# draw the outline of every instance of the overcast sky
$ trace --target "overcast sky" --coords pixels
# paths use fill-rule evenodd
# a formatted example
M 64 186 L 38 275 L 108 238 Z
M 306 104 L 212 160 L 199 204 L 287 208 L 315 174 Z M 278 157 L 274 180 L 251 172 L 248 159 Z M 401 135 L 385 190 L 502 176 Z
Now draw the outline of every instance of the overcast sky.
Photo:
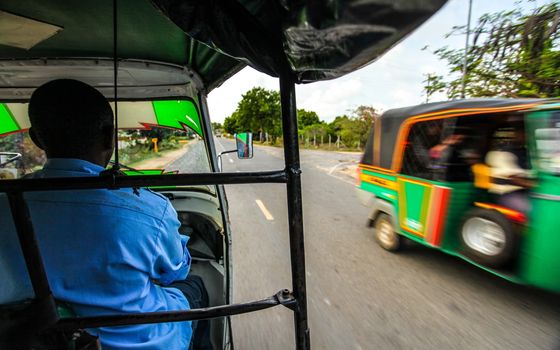
M 347 114 L 359 105 L 369 105 L 381 110 L 417 104 L 425 101 L 422 88 L 426 73 L 447 74 L 445 63 L 437 59 L 431 52 L 435 49 L 446 45 L 456 48 L 464 48 L 465 36 L 443 37 L 455 25 L 463 25 L 467 23 L 468 0 L 450 0 L 443 8 L 414 32 L 376 61 L 359 70 L 334 80 L 296 86 L 298 108 L 315 111 L 322 120 L 329 122 L 339 115 Z M 220 123 L 233 112 L 245 92 L 256 86 L 278 90 L 278 80 L 247 67 L 209 94 L 208 100 L 211 120 Z M 522 1 L 520 6 L 518 0 L 473 0 L 472 27 L 481 14 L 519 7 L 532 8 L 555 0 Z M 435 96 L 430 101 L 445 99 L 445 95 Z M 427 45 L 431 49 L 421 50 Z

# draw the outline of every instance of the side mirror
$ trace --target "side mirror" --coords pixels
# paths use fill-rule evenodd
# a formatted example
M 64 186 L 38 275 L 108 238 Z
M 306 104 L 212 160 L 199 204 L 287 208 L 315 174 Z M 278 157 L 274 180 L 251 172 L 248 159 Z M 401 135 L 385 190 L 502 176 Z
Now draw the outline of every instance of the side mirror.
M 235 138 L 236 142 L 238 158 L 243 159 L 249 159 L 253 157 L 253 144 L 252 133 L 247 132 L 245 133 L 239 133 L 235 134 Z

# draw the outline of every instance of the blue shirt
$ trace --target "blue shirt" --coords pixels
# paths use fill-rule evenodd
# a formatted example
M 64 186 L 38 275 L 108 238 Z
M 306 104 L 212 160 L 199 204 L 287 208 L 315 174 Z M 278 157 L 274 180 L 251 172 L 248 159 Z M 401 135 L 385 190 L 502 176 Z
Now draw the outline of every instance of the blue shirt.
M 31 192 L 25 194 L 52 291 L 56 299 L 69 303 L 77 316 L 87 316 L 134 312 L 148 312 L 189 309 L 188 301 L 178 289 L 163 287 L 174 281 L 185 279 L 189 271 L 191 258 L 186 246 L 188 237 L 178 234 L 179 223 L 176 212 L 166 197 L 142 188 L 137 195 L 131 189 L 109 190 L 97 190 Z M 187 349 L 191 338 L 191 322 L 168 323 L 99 328 L 88 330 L 98 336 L 104 349 Z M 19 299 L 33 295 L 28 276 L 23 263 L 6 197 L 0 197 L 0 226 L 3 231 L 0 240 L 0 275 L 5 282 L 7 277 L 11 282 L 0 289 L 0 302 L 5 303 L 10 297 Z M 33 174 L 31 178 L 97 176 L 104 168 L 86 161 L 75 159 L 50 159 L 42 170 Z

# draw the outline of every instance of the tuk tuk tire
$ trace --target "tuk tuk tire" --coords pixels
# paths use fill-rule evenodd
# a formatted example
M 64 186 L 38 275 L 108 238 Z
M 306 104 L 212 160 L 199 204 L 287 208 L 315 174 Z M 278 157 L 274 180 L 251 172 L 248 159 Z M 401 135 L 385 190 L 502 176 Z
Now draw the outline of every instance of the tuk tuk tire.
M 463 255 L 475 262 L 490 268 L 501 268 L 510 264 L 515 257 L 519 239 L 515 225 L 505 216 L 496 210 L 479 208 L 474 208 L 467 213 L 461 225 L 461 230 L 459 235 L 461 246 L 461 251 Z M 477 236 L 476 230 L 481 228 L 487 230 L 486 235 L 491 237 Z M 494 240 L 494 247 L 490 244 L 489 240 Z M 502 245 L 501 249 L 495 247 L 496 244 Z
M 388 214 L 384 213 L 380 213 L 376 218 L 374 223 L 375 235 L 375 239 L 379 246 L 388 251 L 394 252 L 399 251 L 402 247 L 402 236 L 396 232 L 394 227 L 393 222 Z

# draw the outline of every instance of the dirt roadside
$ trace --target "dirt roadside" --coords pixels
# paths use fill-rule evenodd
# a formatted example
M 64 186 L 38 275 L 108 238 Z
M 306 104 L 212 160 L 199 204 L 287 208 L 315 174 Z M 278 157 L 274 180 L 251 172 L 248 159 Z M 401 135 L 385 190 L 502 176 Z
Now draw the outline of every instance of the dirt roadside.
M 190 146 L 188 143 L 181 146 L 181 148 L 174 150 L 166 151 L 158 153 L 158 157 L 151 158 L 132 164 L 131 167 L 138 169 L 164 169 L 175 160 L 179 158 L 185 154 L 188 150 Z

